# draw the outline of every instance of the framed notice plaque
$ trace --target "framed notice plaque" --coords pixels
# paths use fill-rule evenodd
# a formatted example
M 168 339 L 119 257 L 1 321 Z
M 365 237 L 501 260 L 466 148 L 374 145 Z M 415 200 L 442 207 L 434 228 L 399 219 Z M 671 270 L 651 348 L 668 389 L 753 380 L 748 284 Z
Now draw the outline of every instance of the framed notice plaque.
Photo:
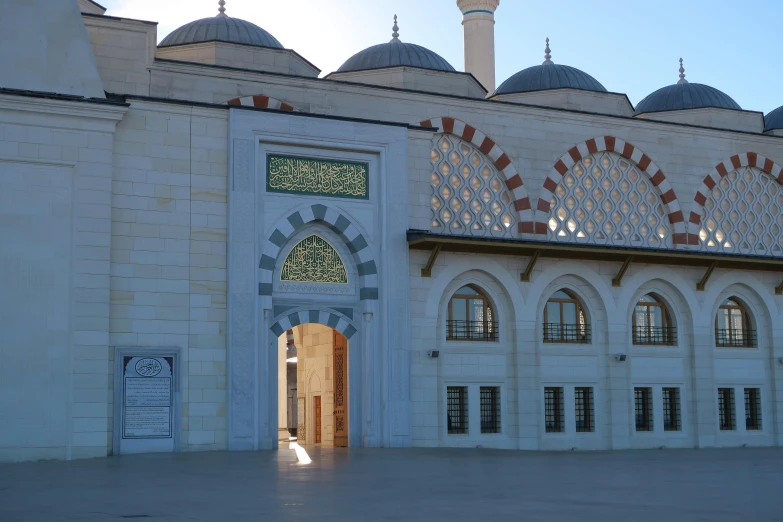
M 181 404 L 179 389 L 179 349 L 118 348 L 116 354 L 115 393 L 115 419 L 114 428 L 115 454 L 175 451 L 179 449 L 179 424 Z

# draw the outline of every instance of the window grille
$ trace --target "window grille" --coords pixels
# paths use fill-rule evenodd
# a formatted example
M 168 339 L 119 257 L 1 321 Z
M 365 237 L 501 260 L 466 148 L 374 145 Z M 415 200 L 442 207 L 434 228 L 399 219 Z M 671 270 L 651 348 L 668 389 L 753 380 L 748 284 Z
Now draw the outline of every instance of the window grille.
M 563 387 L 547 387 L 545 390 L 545 422 L 546 432 L 551 433 L 560 433 L 564 432 L 564 410 Z
M 679 388 L 662 388 L 663 408 L 663 413 L 664 431 L 681 431 L 681 417 L 680 394 Z
M 783 252 L 783 191 L 773 176 L 768 175 L 754 167 L 745 167 L 730 172 L 722 178 L 707 196 L 701 216 L 700 245 L 702 250 L 732 253 L 741 253 L 772 256 L 780 256 Z
M 467 387 L 447 387 L 447 428 L 449 434 L 468 434 L 468 410 Z
M 594 409 L 593 389 L 589 387 L 577 387 L 575 390 L 575 410 L 576 432 L 595 432 Z
M 491 321 L 475 321 L 453 320 L 447 320 L 448 340 L 494 341 L 498 341 L 498 326 L 497 322 Z
M 431 153 L 433 168 L 431 179 L 433 194 L 431 198 L 431 207 L 433 214 L 432 229 L 443 233 L 477 236 L 504 237 L 509 238 L 514 237 L 517 219 L 513 199 L 506 185 L 505 180 L 490 160 L 471 144 L 450 135 L 442 135 L 436 138 L 436 143 Z
M 544 342 L 549 343 L 587 344 L 589 344 L 591 337 L 591 332 L 590 325 L 583 324 L 544 323 Z
M 652 392 L 652 388 L 634 388 L 635 402 L 635 423 L 637 432 L 649 432 L 653 431 L 653 413 Z
M 563 177 L 552 198 L 548 230 L 549 239 L 562 242 L 585 243 L 653 248 L 661 248 L 672 245 L 666 210 L 661 200 L 661 193 L 635 165 L 619 155 L 609 152 L 588 155 L 571 168 Z
M 501 429 L 500 412 L 500 387 L 480 387 L 481 433 L 500 433 Z
M 677 336 L 675 327 L 663 327 L 641 326 L 635 326 L 633 332 L 633 344 L 638 345 L 657 345 L 672 346 L 677 344 Z
M 762 430 L 761 393 L 759 388 L 744 388 L 745 404 L 745 410 L 746 430 L 753 431 Z
M 735 399 L 733 388 L 718 388 L 718 395 L 719 423 L 721 431 L 729 431 L 736 430 L 736 423 L 734 399 Z

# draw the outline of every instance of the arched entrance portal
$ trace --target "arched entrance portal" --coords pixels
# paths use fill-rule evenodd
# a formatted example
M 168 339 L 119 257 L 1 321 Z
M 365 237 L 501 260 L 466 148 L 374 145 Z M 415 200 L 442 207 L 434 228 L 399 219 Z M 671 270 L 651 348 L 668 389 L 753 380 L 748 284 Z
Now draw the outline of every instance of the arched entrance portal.
M 350 418 L 349 410 L 348 339 L 339 332 L 330 327 L 314 323 L 306 323 L 294 327 L 278 337 L 278 421 L 280 442 L 296 439 L 299 444 L 323 447 L 348 447 Z

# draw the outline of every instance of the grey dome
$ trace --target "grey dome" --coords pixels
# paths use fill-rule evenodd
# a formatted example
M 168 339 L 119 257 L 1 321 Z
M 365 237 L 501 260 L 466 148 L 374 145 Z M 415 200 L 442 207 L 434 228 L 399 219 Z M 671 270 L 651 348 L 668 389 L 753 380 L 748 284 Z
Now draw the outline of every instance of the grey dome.
M 390 42 L 373 46 L 359 52 L 350 58 L 336 72 L 344 72 L 402 66 L 408 66 L 440 71 L 457 72 L 447 61 L 436 53 L 418 45 L 403 42 L 395 38 Z
M 654 92 L 638 103 L 634 115 L 647 113 L 704 108 L 718 108 L 742 110 L 740 106 L 728 95 L 717 89 L 706 85 L 695 83 L 680 83 L 664 87 Z
M 599 92 L 607 92 L 606 88 L 592 76 L 578 69 L 568 66 L 551 62 L 527 68 L 515 74 L 502 83 L 495 91 L 494 95 L 528 92 L 566 88 L 578 89 Z
M 223 15 L 201 19 L 187 24 L 173 31 L 158 46 L 165 47 L 215 41 L 261 47 L 283 49 L 282 44 L 268 32 L 254 24 L 238 18 L 233 18 Z
M 769 131 L 779 129 L 783 129 L 783 106 L 781 106 L 771 112 L 764 117 L 765 126 L 764 131 Z

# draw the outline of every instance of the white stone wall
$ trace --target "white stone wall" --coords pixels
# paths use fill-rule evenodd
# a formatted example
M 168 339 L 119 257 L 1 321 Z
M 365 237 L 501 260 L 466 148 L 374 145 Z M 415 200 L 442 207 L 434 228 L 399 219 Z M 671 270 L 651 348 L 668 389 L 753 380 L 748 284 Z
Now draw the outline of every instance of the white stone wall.
M 783 427 L 781 405 L 783 334 L 779 305 L 781 299 L 773 293 L 779 277 L 772 273 L 717 270 L 703 292 L 696 291 L 695 284 L 703 274 L 702 269 L 632 264 L 619 287 L 611 286 L 621 263 L 579 262 L 540 258 L 529 284 L 518 281 L 529 259 L 465 254 L 441 254 L 434 265 L 432 278 L 419 277 L 429 255 L 415 251 L 411 253 L 412 381 L 413 445 L 482 446 L 548 450 L 759 445 L 778 445 Z M 448 435 L 445 428 L 446 385 L 478 386 L 484 384 L 507 389 L 502 407 L 503 436 L 478 434 Z M 482 287 L 497 308 L 501 340 L 492 344 L 445 341 L 446 303 L 453 292 L 468 282 Z M 551 294 L 564 287 L 580 298 L 592 328 L 592 342 L 585 345 L 543 343 L 543 307 Z M 635 346 L 631 337 L 631 314 L 639 297 L 653 291 L 665 300 L 677 329 L 677 346 Z M 718 305 L 729 296 L 736 296 L 749 306 L 758 336 L 758 348 L 719 348 L 715 346 L 714 327 Z M 564 387 L 566 400 L 566 433 L 545 433 L 543 391 L 546 386 Z M 573 424 L 573 387 L 594 387 L 596 432 L 576 434 Z M 635 432 L 633 387 L 652 387 L 655 396 L 654 431 L 647 433 Z M 682 432 L 663 432 L 660 391 L 661 387 L 680 387 Z M 735 387 L 737 430 L 718 430 L 717 389 L 723 387 Z M 763 429 L 757 432 L 745 431 L 743 388 L 761 388 Z M 440 358 L 428 358 L 427 351 L 440 349 Z M 479 415 L 478 406 L 472 403 L 469 418 Z M 627 354 L 626 362 L 616 361 L 615 354 Z
M 0 258 L 0 319 L 0 425 L 0 461 L 83 458 L 106 455 L 111 438 L 111 381 L 109 376 L 112 354 L 108 340 L 111 186 L 113 135 L 116 124 L 126 110 L 124 106 L 59 101 L 17 96 L 0 96 L 0 240 L 3 246 Z
M 182 348 L 182 378 L 183 450 L 224 449 L 226 445 L 226 240 L 227 112 L 151 103 L 135 103 L 118 128 L 114 158 L 114 180 L 112 186 L 112 238 L 111 319 L 110 342 L 112 346 L 178 346 Z

